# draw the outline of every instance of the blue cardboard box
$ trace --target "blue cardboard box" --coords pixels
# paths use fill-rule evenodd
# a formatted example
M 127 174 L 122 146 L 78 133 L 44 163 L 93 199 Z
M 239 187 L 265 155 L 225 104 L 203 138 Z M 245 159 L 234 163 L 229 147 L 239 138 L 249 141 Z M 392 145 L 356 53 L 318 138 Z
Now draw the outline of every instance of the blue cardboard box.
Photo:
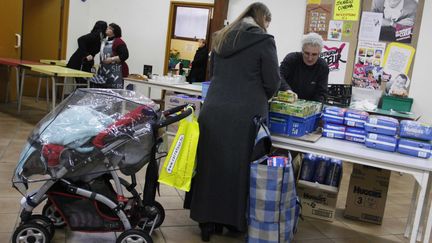
M 415 121 L 405 120 L 404 120 L 400 122 L 400 135 L 401 137 L 418 139 L 428 141 L 432 140 L 432 125 L 427 124 Z
M 400 138 L 399 143 L 397 150 L 400 153 L 409 155 L 422 158 L 429 158 L 431 154 L 432 145 L 428 142 L 421 141 L 408 139 Z
M 386 151 L 395 152 L 398 143 L 396 137 L 379 134 L 372 133 L 368 133 L 368 134 L 365 141 L 365 145 L 370 148 L 373 148 Z
M 325 123 L 323 127 L 323 131 L 322 135 L 325 137 L 341 139 L 344 139 L 345 137 L 345 133 L 346 127 L 342 125 L 327 123 Z
M 345 114 L 344 123 L 345 125 L 353 127 L 364 128 L 364 125 L 369 115 L 367 112 L 354 110 L 347 110 Z
M 345 140 L 361 143 L 364 143 L 365 141 L 366 136 L 367 132 L 363 129 L 351 127 L 347 127 L 345 133 Z
M 394 136 L 396 135 L 398 130 L 399 124 L 398 120 L 390 117 L 382 116 L 370 116 L 365 124 L 365 130 L 372 133 L 384 134 L 385 135 Z

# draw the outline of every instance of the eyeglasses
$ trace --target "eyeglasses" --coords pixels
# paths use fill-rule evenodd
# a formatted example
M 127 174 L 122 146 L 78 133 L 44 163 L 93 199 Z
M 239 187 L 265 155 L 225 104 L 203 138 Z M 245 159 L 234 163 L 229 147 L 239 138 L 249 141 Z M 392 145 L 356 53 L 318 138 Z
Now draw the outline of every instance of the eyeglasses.
M 316 57 L 320 54 L 318 53 L 314 53 L 302 51 L 303 55 L 310 57 Z

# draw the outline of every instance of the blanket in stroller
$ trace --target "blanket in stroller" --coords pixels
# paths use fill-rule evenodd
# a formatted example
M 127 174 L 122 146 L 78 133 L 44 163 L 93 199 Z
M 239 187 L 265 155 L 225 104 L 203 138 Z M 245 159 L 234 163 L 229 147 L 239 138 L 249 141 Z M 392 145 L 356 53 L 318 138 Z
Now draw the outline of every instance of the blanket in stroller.
M 151 100 L 132 91 L 101 89 L 78 89 L 65 100 L 53 111 L 41 120 L 29 136 L 27 143 L 20 155 L 19 162 L 14 174 L 13 185 L 25 196 L 29 184 L 32 180 L 57 179 L 56 171 L 63 167 L 68 168 L 68 173 L 62 177 L 74 180 L 88 181 L 102 174 L 107 173 L 109 169 L 118 169 L 123 173 L 127 175 L 134 173 L 143 167 L 148 161 L 155 142 L 155 137 L 152 125 L 157 119 L 159 107 Z

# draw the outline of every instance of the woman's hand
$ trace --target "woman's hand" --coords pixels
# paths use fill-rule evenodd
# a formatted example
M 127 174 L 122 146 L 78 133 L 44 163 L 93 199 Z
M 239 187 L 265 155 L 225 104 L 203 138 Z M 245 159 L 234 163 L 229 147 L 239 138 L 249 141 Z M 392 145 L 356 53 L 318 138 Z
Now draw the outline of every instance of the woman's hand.
M 86 55 L 86 60 L 89 61 L 93 60 L 93 56 L 92 55 L 88 55 L 87 57 Z
M 116 56 L 114 57 L 109 57 L 104 60 L 103 61 L 104 64 L 111 64 L 116 62 L 118 62 L 116 61 L 120 59 Z

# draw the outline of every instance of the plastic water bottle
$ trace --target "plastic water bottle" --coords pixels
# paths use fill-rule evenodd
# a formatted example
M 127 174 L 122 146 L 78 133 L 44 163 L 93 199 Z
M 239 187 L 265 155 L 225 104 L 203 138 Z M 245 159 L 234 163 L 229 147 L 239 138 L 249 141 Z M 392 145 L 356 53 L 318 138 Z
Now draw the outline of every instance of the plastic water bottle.
M 336 187 L 338 187 L 339 181 L 341 175 L 342 165 L 342 161 L 340 160 L 335 159 L 331 159 L 330 162 L 327 175 L 325 180 L 325 184 L 328 185 Z
M 316 155 L 310 154 L 305 154 L 302 163 L 300 177 L 301 180 L 310 181 L 312 181 L 314 175 L 316 162 Z
M 330 160 L 330 159 L 324 156 L 318 156 L 316 164 L 315 172 L 313 178 L 313 182 L 318 182 L 316 183 L 324 184 L 326 177 L 327 170 Z

